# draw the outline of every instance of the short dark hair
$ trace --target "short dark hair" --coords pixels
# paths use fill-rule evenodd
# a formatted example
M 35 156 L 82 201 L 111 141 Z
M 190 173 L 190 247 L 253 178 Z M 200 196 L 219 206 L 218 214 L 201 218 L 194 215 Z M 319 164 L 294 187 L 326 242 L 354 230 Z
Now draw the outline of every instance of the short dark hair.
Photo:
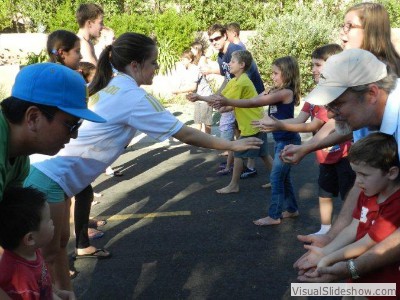
M 4 115 L 9 122 L 13 124 L 20 124 L 23 120 L 25 114 L 29 107 L 36 106 L 40 111 L 44 112 L 45 117 L 50 121 L 52 121 L 55 113 L 60 110 L 57 107 L 39 104 L 27 101 L 11 96 L 5 99 L 0 103 L 2 111 Z
M 318 47 L 312 52 L 311 57 L 313 59 L 321 59 L 325 61 L 331 56 L 339 53 L 343 51 L 343 49 L 337 44 L 328 44 L 320 47 Z
M 380 169 L 385 172 L 388 172 L 392 166 L 400 167 L 397 142 L 393 136 L 379 132 L 375 132 L 377 133 L 372 133 L 356 142 L 356 143 L 352 145 L 348 156 L 349 161 L 354 164 L 364 163 L 371 167 L 375 168 Z
M 94 3 L 84 3 L 86 4 L 81 4 L 78 8 L 76 12 L 76 20 L 80 28 L 84 27 L 86 21 L 90 20 L 94 20 L 98 18 L 99 16 L 104 15 L 104 12 L 102 8 L 98 5 Z
M 208 32 L 208 36 L 210 36 L 216 32 L 220 32 L 222 36 L 223 35 L 227 34 L 226 33 L 226 27 L 220 24 L 216 23 L 209 27 Z
M 237 50 L 233 52 L 231 56 L 237 59 L 239 63 L 243 63 L 245 64 L 244 71 L 245 72 L 250 68 L 253 61 L 253 58 L 250 52 L 246 50 Z
M 38 230 L 42 219 L 42 210 L 46 202 L 46 198 L 43 193 L 31 187 L 24 188 L 20 187 L 9 187 L 4 192 L 2 201 L 0 201 L 0 244 L 3 248 L 11 251 L 17 248 L 20 244 L 23 237 L 29 232 Z
M 233 23 L 229 23 L 226 27 L 227 32 L 228 31 L 232 31 L 236 33 L 238 37 L 240 33 L 240 24 L 236 22 L 231 22 Z

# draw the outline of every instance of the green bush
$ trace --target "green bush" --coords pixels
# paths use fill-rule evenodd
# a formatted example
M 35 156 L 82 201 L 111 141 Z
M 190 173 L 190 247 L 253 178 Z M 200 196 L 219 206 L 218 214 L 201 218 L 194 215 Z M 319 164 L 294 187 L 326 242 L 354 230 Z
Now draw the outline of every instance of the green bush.
M 190 44 L 194 41 L 195 35 L 195 31 L 198 29 L 196 17 L 191 13 L 182 14 L 173 9 L 169 9 L 162 14 L 160 14 L 155 18 L 153 32 L 159 42 L 164 40 L 169 42 L 169 47 L 172 47 L 168 50 L 179 56 L 185 49 L 189 48 Z
M 50 32 L 61 29 L 68 30 L 73 32 L 77 32 L 79 28 L 75 18 L 75 13 L 77 6 L 69 0 L 65 0 L 59 7 L 57 11 L 51 16 L 47 25 L 47 31 Z
M 161 74 L 164 74 L 169 71 L 179 59 L 180 55 L 184 50 L 189 48 L 190 44 L 195 40 L 195 33 L 197 26 L 197 22 L 193 14 L 189 13 L 185 14 L 179 14 L 175 9 L 169 9 L 155 18 L 154 25 L 152 32 L 156 38 L 160 49 L 159 57 Z
M 382 0 L 378 2 L 382 4 L 383 4 L 388 11 L 389 15 L 390 15 L 391 25 L 394 28 L 399 28 L 400 26 L 400 1 L 398 0 Z
M 154 21 L 152 16 L 144 14 L 139 14 L 135 13 L 131 15 L 125 13 L 123 14 L 106 17 L 105 25 L 113 29 L 117 37 L 123 33 L 128 32 L 134 32 L 141 33 L 147 35 L 151 33 L 152 29 L 151 27 Z
M 27 57 L 22 61 L 21 62 L 22 65 L 28 65 L 45 62 L 48 61 L 49 58 L 46 50 L 43 49 L 39 54 L 36 54 L 33 52 L 28 53 Z
M 3 30 L 12 26 L 12 19 L 13 13 L 12 8 L 13 10 L 12 0 L 4 0 L 0 1 L 0 30 Z
M 296 9 L 296 14 L 286 13 L 277 16 L 273 18 L 268 19 L 257 28 L 257 33 L 250 41 L 251 51 L 258 65 L 263 81 L 271 85 L 272 82 L 270 78 L 272 62 L 277 58 L 289 55 L 296 57 L 298 61 L 301 75 L 302 91 L 304 93 L 312 87 L 313 83 L 311 72 L 311 53 L 316 47 L 331 43 L 337 39 L 338 35 L 338 30 L 339 18 L 329 14 L 323 7 L 316 7 L 311 8 L 303 7 Z

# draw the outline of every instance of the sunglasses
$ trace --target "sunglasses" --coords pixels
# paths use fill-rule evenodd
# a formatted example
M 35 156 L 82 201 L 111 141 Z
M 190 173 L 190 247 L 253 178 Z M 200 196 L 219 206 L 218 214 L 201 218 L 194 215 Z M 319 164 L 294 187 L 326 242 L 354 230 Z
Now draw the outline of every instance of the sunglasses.
M 72 134 L 76 133 L 82 124 L 83 123 L 83 119 L 79 119 L 75 124 L 71 125 L 63 121 L 58 121 L 62 124 L 69 129 L 69 132 L 72 136 Z M 53 118 L 55 118 L 55 115 L 48 112 L 46 110 L 40 109 L 42 112 Z
M 209 42 L 212 43 L 215 41 L 219 41 L 223 36 L 221 36 L 223 35 L 212 38 L 209 39 Z

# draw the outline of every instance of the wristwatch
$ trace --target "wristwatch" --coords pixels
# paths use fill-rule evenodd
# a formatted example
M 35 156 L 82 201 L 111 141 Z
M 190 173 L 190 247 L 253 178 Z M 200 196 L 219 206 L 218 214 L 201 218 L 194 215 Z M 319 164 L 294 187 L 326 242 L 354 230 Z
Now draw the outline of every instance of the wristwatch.
M 353 280 L 354 279 L 358 279 L 361 277 L 358 274 L 355 264 L 353 260 L 354 259 L 351 259 L 347 261 L 347 266 Z

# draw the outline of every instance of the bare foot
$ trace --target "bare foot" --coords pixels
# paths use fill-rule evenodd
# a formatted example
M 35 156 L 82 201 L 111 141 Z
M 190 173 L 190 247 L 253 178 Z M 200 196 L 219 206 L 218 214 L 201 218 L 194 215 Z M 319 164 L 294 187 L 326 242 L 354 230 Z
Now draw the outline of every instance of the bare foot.
M 285 211 L 283 212 L 282 213 L 282 218 L 295 218 L 299 216 L 299 212 L 297 211 L 290 213 L 292 212 Z
M 239 187 L 238 185 L 234 186 L 229 185 L 221 189 L 216 190 L 217 193 L 221 194 L 238 193 L 239 191 Z
M 268 216 L 264 218 L 262 218 L 258 220 L 253 221 L 254 224 L 258 226 L 262 226 L 277 225 L 281 223 L 281 220 L 279 219 L 274 219 Z
M 270 182 L 265 184 L 264 184 L 260 187 L 265 188 L 267 188 L 265 189 L 271 188 L 271 183 Z

